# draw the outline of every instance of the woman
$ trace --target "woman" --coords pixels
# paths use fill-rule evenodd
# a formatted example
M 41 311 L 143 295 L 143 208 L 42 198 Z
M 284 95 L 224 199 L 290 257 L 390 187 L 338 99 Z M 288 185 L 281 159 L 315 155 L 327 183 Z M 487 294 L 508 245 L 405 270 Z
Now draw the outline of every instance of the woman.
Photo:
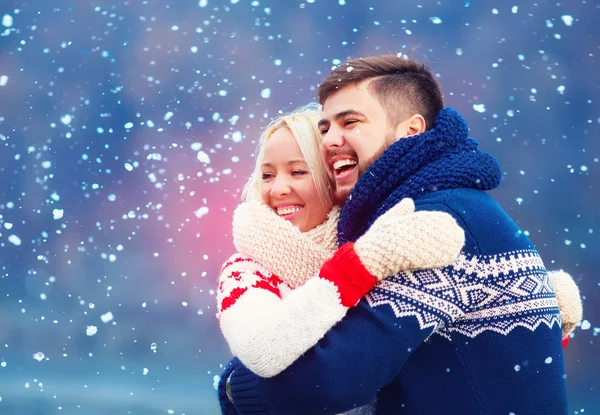
M 406 270 L 438 267 L 448 265 L 456 259 L 464 242 L 464 233 L 449 214 L 441 212 L 414 212 L 414 204 L 407 198 L 388 211 L 354 244 L 349 243 L 337 249 L 337 225 L 340 209 L 332 204 L 327 175 L 320 156 L 319 111 L 313 105 L 276 118 L 265 130 L 260 139 L 254 171 L 243 192 L 243 203 L 236 209 L 233 222 L 234 243 L 239 253 L 233 256 L 224 264 L 219 281 L 218 294 L 220 326 L 232 352 L 251 370 L 260 376 L 271 377 L 286 369 L 303 353 L 316 344 L 379 280 Z

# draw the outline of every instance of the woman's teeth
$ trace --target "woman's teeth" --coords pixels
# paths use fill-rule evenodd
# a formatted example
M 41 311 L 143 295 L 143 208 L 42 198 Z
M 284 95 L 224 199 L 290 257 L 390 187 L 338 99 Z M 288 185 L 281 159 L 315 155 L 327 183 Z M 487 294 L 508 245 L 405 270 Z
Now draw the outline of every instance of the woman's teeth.
M 277 208 L 277 214 L 281 216 L 282 216 L 294 213 L 302 209 L 302 207 L 300 206 L 287 206 L 289 207 Z

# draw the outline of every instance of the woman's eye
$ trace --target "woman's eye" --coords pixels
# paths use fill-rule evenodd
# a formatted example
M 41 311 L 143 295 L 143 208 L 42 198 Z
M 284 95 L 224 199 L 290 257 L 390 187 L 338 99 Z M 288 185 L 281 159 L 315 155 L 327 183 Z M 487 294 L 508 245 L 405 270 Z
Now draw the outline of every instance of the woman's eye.
M 262 180 L 267 180 L 273 177 L 273 174 L 269 173 L 262 173 Z
M 320 130 L 321 135 L 323 135 L 327 134 L 328 130 L 329 129 L 324 128 Z
M 300 176 L 303 175 L 308 174 L 308 172 L 303 170 L 295 170 L 291 172 L 293 173 L 292 174 L 296 176 Z

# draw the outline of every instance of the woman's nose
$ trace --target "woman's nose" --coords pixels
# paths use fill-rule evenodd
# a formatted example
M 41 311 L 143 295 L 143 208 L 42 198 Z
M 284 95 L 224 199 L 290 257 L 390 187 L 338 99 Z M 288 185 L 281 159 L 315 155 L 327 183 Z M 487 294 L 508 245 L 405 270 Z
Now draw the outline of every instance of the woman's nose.
M 283 175 L 279 175 L 275 177 L 275 178 L 271 188 L 271 196 L 280 196 L 285 195 L 290 193 L 290 187 L 288 179 Z

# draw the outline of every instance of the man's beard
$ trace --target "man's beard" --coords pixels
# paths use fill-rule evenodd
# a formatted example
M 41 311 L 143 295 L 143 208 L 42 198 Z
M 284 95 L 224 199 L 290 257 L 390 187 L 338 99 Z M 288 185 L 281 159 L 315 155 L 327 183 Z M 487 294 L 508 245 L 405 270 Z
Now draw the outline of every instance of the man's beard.
M 377 153 L 365 161 L 360 161 L 357 165 L 358 172 L 357 183 L 362 176 L 371 166 L 374 162 L 382 156 L 382 155 L 396 140 L 394 133 L 387 133 L 384 146 L 381 147 Z M 338 189 L 334 180 L 333 185 L 333 197 L 335 205 L 343 206 L 350 194 L 356 183 L 349 187 L 341 189 Z

